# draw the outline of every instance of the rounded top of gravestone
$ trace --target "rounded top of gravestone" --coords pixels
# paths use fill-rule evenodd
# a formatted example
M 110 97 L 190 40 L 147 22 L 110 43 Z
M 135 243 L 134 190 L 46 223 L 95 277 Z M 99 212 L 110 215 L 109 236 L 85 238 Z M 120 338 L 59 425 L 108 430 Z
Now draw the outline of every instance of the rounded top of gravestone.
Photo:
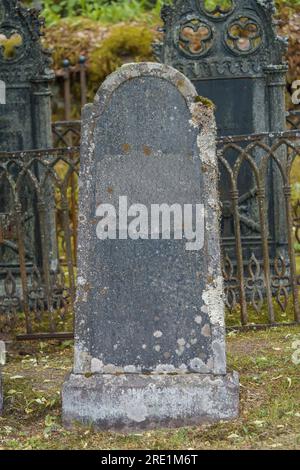
M 190 112 L 190 124 L 195 128 L 208 129 L 215 129 L 215 120 L 214 115 L 215 107 L 213 103 L 206 98 L 199 96 L 194 86 L 188 78 L 170 65 L 148 62 L 138 63 L 126 64 L 106 78 L 96 93 L 93 104 L 87 104 L 83 109 L 82 121 L 84 130 L 82 139 L 89 135 L 88 139 L 91 145 L 93 137 L 89 134 L 94 132 L 96 121 L 102 117 L 109 106 L 113 95 L 121 86 L 131 82 L 135 79 L 148 78 L 154 78 L 164 80 L 174 87 L 184 99 Z M 143 86 L 147 91 L 147 83 Z M 123 108 L 126 109 L 126 103 Z
M 113 92 L 125 82 L 134 78 L 147 77 L 153 77 L 162 79 L 167 81 L 177 88 L 186 101 L 192 112 L 192 119 L 195 125 L 199 125 L 200 108 L 201 108 L 203 120 L 206 115 L 212 117 L 215 108 L 213 103 L 209 100 L 203 97 L 199 96 L 194 86 L 188 78 L 180 72 L 171 66 L 165 64 L 161 64 L 153 62 L 143 62 L 139 63 L 133 63 L 125 64 L 115 72 L 113 73 L 103 82 L 95 96 L 94 105 L 87 105 L 87 107 L 93 106 L 91 119 L 96 118 L 102 114 Z
M 120 69 L 110 75 L 103 83 L 99 89 L 95 97 L 95 103 L 98 103 L 102 96 L 105 96 L 116 89 L 126 81 L 134 78 L 152 76 L 158 78 L 165 79 L 172 83 L 181 93 L 186 99 L 192 102 L 198 96 L 195 88 L 187 77 L 173 67 L 152 62 L 142 62 L 140 63 L 131 63 L 123 65 Z

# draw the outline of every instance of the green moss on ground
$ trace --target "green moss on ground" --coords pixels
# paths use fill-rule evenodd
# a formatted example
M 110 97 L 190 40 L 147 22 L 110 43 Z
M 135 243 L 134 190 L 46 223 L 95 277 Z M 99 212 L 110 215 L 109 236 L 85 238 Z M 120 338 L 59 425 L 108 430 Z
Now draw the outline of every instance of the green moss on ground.
M 293 342 L 300 339 L 300 327 L 243 333 L 229 333 L 228 338 L 228 358 L 229 368 L 239 372 L 241 385 L 241 409 L 240 418 L 234 422 L 175 430 L 162 430 L 128 435 L 108 433 L 95 433 L 91 429 L 68 431 L 62 427 L 60 413 L 61 408 L 60 395 L 61 385 L 72 364 L 72 348 L 70 342 L 65 342 L 60 345 L 31 343 L 21 344 L 9 356 L 9 361 L 3 372 L 5 383 L 5 414 L 0 420 L 0 449 L 156 449 L 276 449 L 300 449 L 300 365 L 295 365 L 292 360 Z

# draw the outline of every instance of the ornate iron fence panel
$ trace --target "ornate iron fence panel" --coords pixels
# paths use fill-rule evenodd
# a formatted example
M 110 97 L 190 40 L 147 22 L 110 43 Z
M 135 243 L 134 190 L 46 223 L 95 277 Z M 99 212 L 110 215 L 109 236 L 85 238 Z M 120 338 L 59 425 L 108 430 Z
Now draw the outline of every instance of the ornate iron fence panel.
M 11 153 L 0 153 L 0 187 L 5 189 L 6 202 L 5 213 L 0 214 L 0 331 L 31 334 L 38 333 L 51 334 L 72 330 L 73 305 L 75 297 L 76 253 L 76 234 L 77 228 L 73 221 L 77 216 L 77 209 L 71 202 L 77 197 L 79 154 L 79 148 L 63 148 L 38 151 L 30 151 Z M 33 199 L 36 210 L 32 217 L 36 218 L 34 225 L 40 231 L 41 249 L 41 261 L 37 262 L 30 254 L 26 232 L 26 215 L 24 215 L 24 196 Z M 58 255 L 54 264 L 49 252 L 50 235 L 47 223 L 47 215 L 49 199 L 49 189 L 50 187 L 55 209 L 56 247 Z M 13 251 L 17 259 L 14 266 L 5 264 L 5 253 Z M 29 190 L 24 192 L 24 186 L 28 186 Z
M 54 147 L 63 147 L 78 146 L 80 145 L 81 129 L 81 121 L 57 121 L 52 124 L 52 132 Z
M 76 285 L 76 251 L 79 148 L 64 147 L 50 150 L 9 153 L 0 153 L 0 186 L 5 189 L 5 197 L 8 202 L 0 216 L 0 333 L 15 332 L 20 339 L 71 337 L 73 329 L 73 309 Z M 230 199 L 227 203 L 228 223 L 232 224 L 235 235 L 235 251 L 232 253 L 232 244 L 226 245 L 226 236 L 223 240 L 223 270 L 227 310 L 227 324 L 229 328 L 239 326 L 256 326 L 300 323 L 298 288 L 300 273 L 297 269 L 298 258 L 294 250 L 300 243 L 300 204 L 292 184 L 295 170 L 300 164 L 300 132 L 290 131 L 284 133 L 231 137 L 218 139 L 218 160 L 227 175 Z M 285 243 L 275 249 L 272 245 L 272 222 L 269 192 L 274 190 L 268 183 L 270 173 L 281 182 L 280 186 L 284 203 L 281 212 L 288 236 L 288 250 Z M 30 256 L 27 233 L 27 218 L 23 198 L 33 197 L 36 211 L 31 217 L 36 217 L 42 242 L 40 263 Z M 49 254 L 49 232 L 47 224 L 47 204 L 50 186 L 52 190 L 55 208 L 56 242 L 59 261 L 54 265 Z M 238 185 L 239 176 L 246 164 L 253 177 L 253 185 L 243 193 Z M 14 267 L 5 267 L 3 254 L 10 250 L 18 259 Z M 251 245 L 245 247 L 242 243 L 242 233 L 247 232 L 249 225 L 255 232 Z
M 231 195 L 227 210 L 235 235 L 235 249 L 233 254 L 231 247 L 226 245 L 226 238 L 223 238 L 223 271 L 225 283 L 226 304 L 229 311 L 227 325 L 232 327 L 239 315 L 241 325 L 258 324 L 270 324 L 300 322 L 297 267 L 295 252 L 295 243 L 298 232 L 294 225 L 294 219 L 297 223 L 297 201 L 293 201 L 291 179 L 295 164 L 300 165 L 300 132 L 291 131 L 277 134 L 258 134 L 250 136 L 226 137 L 219 140 L 218 156 L 220 165 L 226 172 Z M 272 209 L 268 196 L 274 189 L 268 182 L 270 174 L 280 182 L 279 187 L 282 194 L 277 194 L 284 202 L 281 208 L 281 216 L 284 223 L 288 240 L 288 249 L 284 242 L 280 248 L 280 239 L 275 250 L 272 244 L 272 218 L 269 213 Z M 246 165 L 253 176 L 253 186 L 244 193 L 238 183 L 240 175 Z M 242 242 L 242 235 L 249 227 L 255 230 L 255 235 L 246 247 Z M 259 224 L 253 225 L 258 216 Z

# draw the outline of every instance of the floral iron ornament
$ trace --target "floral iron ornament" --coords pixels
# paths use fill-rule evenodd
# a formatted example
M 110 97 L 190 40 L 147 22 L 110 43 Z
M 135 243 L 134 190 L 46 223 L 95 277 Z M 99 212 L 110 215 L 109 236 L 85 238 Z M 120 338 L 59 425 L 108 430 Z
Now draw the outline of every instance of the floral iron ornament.
M 23 39 L 21 35 L 16 31 L 8 32 L 8 34 L 3 30 L 0 29 L 0 54 L 2 58 L 8 60 L 12 60 L 18 57 L 21 51 L 21 47 L 23 43 Z
M 213 37 L 212 29 L 210 26 L 199 19 L 194 18 L 192 19 L 188 19 L 180 25 L 179 34 L 179 42 L 176 37 L 176 42 L 181 50 L 187 55 L 192 56 L 198 56 L 203 55 L 211 49 Z
M 228 29 L 225 40 L 227 46 L 234 52 L 240 54 L 247 54 L 251 53 L 255 51 L 259 48 L 262 43 L 262 29 L 260 25 L 254 19 L 247 17 L 240 17 L 233 20 L 229 26 Z

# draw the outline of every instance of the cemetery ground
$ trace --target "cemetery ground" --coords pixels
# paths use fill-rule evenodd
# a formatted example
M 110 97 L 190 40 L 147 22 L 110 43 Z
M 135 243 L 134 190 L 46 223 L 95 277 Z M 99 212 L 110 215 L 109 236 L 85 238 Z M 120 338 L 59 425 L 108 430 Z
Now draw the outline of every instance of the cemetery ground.
M 210 426 L 146 432 L 127 435 L 108 433 L 96 433 L 91 429 L 78 428 L 70 432 L 61 426 L 61 411 L 60 390 L 65 377 L 71 369 L 73 349 L 71 341 L 47 343 L 20 343 L 10 348 L 7 364 L 3 371 L 5 386 L 5 414 L 0 420 L 0 450 L 13 449 L 87 449 L 108 450 L 151 449 L 155 450 L 198 449 L 300 449 L 300 366 L 292 363 L 292 345 L 295 340 L 300 339 L 300 327 L 282 327 L 262 331 L 234 332 L 228 333 L 228 367 L 240 373 L 241 393 L 241 409 L 240 418 L 234 422 L 214 424 Z

